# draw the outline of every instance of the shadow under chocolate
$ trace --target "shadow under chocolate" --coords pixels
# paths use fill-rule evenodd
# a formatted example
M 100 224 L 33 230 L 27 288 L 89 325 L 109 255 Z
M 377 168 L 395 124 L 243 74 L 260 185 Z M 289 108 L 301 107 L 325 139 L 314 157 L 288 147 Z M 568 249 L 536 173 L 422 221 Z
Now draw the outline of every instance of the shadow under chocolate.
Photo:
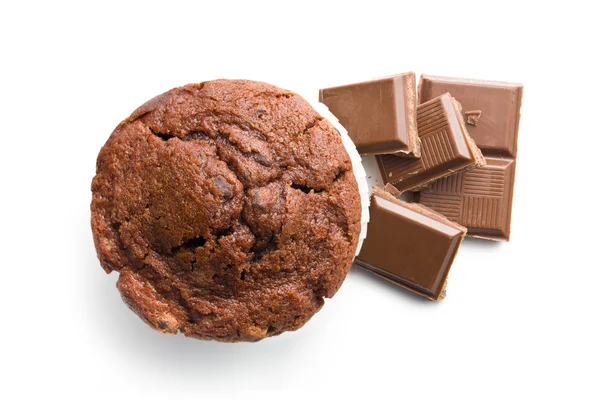
M 363 268 L 354 263 L 349 273 L 349 274 L 360 278 L 378 285 L 384 290 L 394 296 L 399 296 L 417 304 L 421 304 L 427 306 L 434 305 L 439 302 L 429 300 L 423 296 L 417 294 L 377 275 Z

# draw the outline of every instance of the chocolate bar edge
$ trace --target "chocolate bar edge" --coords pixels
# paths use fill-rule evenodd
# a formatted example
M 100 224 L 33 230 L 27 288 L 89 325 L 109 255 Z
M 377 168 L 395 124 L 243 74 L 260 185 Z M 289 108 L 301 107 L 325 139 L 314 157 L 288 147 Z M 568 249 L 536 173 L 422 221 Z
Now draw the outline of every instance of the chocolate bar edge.
M 410 203 L 402 200 L 396 197 L 400 192 L 389 183 L 385 187 L 378 185 L 373 187 L 372 198 L 378 196 L 382 199 L 396 204 L 413 212 L 434 220 L 457 230 L 457 234 L 451 237 L 451 242 L 447 252 L 447 257 L 441 267 L 445 266 L 443 274 L 440 278 L 435 291 L 430 290 L 397 275 L 393 274 L 361 260 L 357 256 L 354 260 L 354 263 L 372 273 L 413 292 L 434 301 L 440 300 L 445 297 L 446 282 L 452 265 L 467 231 L 465 227 L 449 219 L 442 214 L 422 204 Z
M 397 117 L 396 126 L 396 136 L 397 137 L 371 144 L 357 143 L 356 145 L 357 149 L 361 155 L 392 154 L 406 158 L 420 158 L 420 141 L 416 128 L 416 108 L 418 104 L 417 91 L 416 76 L 414 72 L 410 71 L 402 73 L 343 85 L 333 86 L 319 89 L 319 101 L 328 107 L 334 115 L 336 114 L 327 103 L 326 97 L 326 92 L 330 90 L 334 90 L 391 80 L 395 96 L 396 97 L 393 105 Z M 415 119 L 412 124 L 409 118 L 405 118 L 412 113 Z M 353 136 L 350 128 L 345 126 L 351 137 Z M 412 93 L 412 97 L 407 95 L 406 90 Z M 400 110 L 398 104 L 401 100 L 402 104 Z M 402 112 L 404 115 L 397 115 Z
M 468 228 L 466 237 L 477 239 L 481 239 L 498 242 L 510 242 L 512 219 L 512 209 L 514 197 L 514 190 L 516 183 L 516 161 L 518 150 L 518 142 L 521 114 L 522 99 L 525 86 L 521 83 L 487 80 L 463 78 L 456 78 L 425 74 L 421 74 L 418 85 L 419 102 L 421 102 L 425 93 L 429 90 L 430 80 L 434 80 L 442 83 L 446 82 L 456 84 L 464 83 L 472 85 L 492 87 L 511 88 L 515 90 L 516 100 L 514 105 L 515 109 L 514 146 L 512 153 L 508 152 L 508 158 L 513 162 L 512 180 L 512 184 L 510 188 L 510 194 L 508 197 L 508 212 L 510 216 L 507 221 L 507 225 L 506 234 L 494 234 L 489 230 L 474 228 Z M 481 154 L 485 157 L 495 157 L 506 158 L 505 153 L 498 154 L 492 149 L 484 149 Z M 414 192 L 414 201 L 420 204 L 420 192 Z

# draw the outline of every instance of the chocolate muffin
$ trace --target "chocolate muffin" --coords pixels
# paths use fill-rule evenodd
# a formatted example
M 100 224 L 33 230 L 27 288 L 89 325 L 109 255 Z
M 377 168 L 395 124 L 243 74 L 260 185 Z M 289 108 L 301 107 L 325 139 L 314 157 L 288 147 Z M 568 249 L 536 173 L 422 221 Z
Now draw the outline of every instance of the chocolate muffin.
M 96 174 L 92 183 L 91 223 L 98 256 L 105 272 L 119 272 L 117 286 L 125 303 L 149 325 L 159 331 L 169 333 L 181 332 L 190 337 L 223 341 L 254 341 L 301 327 L 323 306 L 323 298 L 334 296 L 351 266 L 361 227 L 360 197 L 350 158 L 343 145 L 338 131 L 299 95 L 264 83 L 240 80 L 217 80 L 173 89 L 149 101 L 118 125 L 99 153 Z

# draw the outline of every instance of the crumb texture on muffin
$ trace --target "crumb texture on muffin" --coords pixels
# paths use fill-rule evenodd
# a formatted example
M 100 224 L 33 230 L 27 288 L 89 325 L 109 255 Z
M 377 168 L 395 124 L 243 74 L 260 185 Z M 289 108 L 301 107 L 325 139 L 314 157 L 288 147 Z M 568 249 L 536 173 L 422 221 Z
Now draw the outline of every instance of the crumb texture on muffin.
M 147 102 L 116 128 L 100 152 L 92 185 L 92 228 L 98 256 L 105 271 L 119 271 L 117 286 L 126 304 L 151 326 L 159 331 L 222 341 L 252 341 L 299 328 L 323 306 L 323 297 L 332 297 L 343 281 L 351 265 L 359 235 L 361 209 L 359 193 L 349 157 L 344 148 L 338 132 L 301 97 L 292 92 L 259 82 L 218 80 L 173 89 Z

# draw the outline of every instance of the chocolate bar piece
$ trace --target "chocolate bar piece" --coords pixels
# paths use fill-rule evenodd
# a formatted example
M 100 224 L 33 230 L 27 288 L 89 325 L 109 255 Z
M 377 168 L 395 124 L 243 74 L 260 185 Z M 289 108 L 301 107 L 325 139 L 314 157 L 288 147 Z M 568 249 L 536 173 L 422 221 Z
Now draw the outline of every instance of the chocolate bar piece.
M 392 153 L 420 157 L 420 145 L 417 132 L 416 119 L 416 83 L 414 73 L 410 72 L 384 78 L 342 86 L 320 89 L 320 102 L 325 104 L 347 130 L 360 154 L 388 154 Z
M 449 92 L 462 104 L 464 117 L 467 123 L 469 133 L 486 158 L 487 166 L 447 177 L 435 182 L 415 197 L 415 201 L 419 202 L 443 214 L 451 220 L 468 227 L 468 236 L 486 239 L 508 241 L 510 237 L 511 216 L 517 147 L 517 142 L 523 86 L 521 84 L 439 77 L 423 75 L 419 84 L 420 101 L 425 102 L 444 93 Z
M 480 151 L 470 137 L 461 114 L 460 105 L 452 97 L 447 93 L 417 106 L 417 120 L 418 132 L 421 142 L 421 159 L 410 159 L 389 155 L 377 156 L 378 165 L 384 182 L 392 184 L 400 191 L 423 189 L 426 185 L 433 181 L 465 169 L 485 165 L 485 161 Z
M 443 216 L 421 205 L 406 203 L 379 187 L 375 187 L 371 200 L 370 219 L 367 230 L 367 235 L 360 252 L 355 261 L 360 266 L 395 283 L 432 300 L 443 299 L 446 279 L 459 246 L 467 232 L 465 228 L 448 220 Z

